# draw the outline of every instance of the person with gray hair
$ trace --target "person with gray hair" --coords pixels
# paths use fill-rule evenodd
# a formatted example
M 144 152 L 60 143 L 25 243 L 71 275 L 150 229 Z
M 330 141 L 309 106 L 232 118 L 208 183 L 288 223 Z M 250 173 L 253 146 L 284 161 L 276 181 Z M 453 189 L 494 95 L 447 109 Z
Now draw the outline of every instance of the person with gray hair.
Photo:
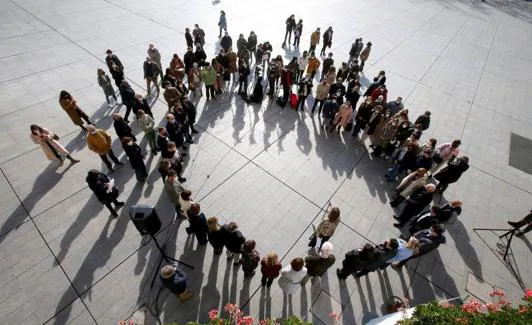
M 169 291 L 178 296 L 182 303 L 192 298 L 193 294 L 192 292 L 188 291 L 187 284 L 187 274 L 182 270 L 178 267 L 178 263 L 174 262 L 173 264 L 166 265 L 161 268 L 160 273 L 160 278 L 163 284 Z
M 394 215 L 393 218 L 399 221 L 398 223 L 394 223 L 394 227 L 400 228 L 404 226 L 409 220 L 423 211 L 432 201 L 433 197 L 436 187 L 434 184 L 428 184 L 419 188 L 412 193 L 406 200 L 406 204 L 402 212 L 398 217 Z

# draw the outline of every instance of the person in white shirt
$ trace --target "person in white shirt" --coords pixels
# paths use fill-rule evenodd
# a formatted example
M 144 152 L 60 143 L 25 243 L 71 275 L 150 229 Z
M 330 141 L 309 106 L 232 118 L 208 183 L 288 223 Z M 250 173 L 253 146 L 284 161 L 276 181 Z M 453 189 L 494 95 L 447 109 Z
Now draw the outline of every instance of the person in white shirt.
M 288 265 L 281 270 L 281 276 L 278 282 L 284 293 L 288 295 L 292 295 L 297 292 L 298 288 L 301 287 L 301 283 L 307 274 L 307 270 L 304 266 L 304 259 L 299 257 L 292 260 L 289 265 Z

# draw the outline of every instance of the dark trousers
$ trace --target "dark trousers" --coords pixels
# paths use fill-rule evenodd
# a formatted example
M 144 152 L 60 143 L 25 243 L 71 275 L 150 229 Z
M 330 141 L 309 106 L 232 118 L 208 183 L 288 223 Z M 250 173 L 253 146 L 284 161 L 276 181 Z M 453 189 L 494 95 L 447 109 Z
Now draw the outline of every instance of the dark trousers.
M 301 105 L 301 111 L 303 111 L 307 96 L 299 96 L 298 101 L 296 108 L 296 111 Z
M 272 96 L 274 95 L 277 83 L 277 79 L 273 79 L 269 80 L 269 86 L 268 95 Z
M 110 202 L 108 202 L 104 204 L 110 211 L 113 215 L 116 215 L 117 213 L 116 211 L 111 204 L 112 202 L 113 204 L 114 202 L 115 206 L 119 203 L 116 198 L 114 199 Z
M 206 97 L 208 101 L 212 95 L 213 99 L 215 98 L 214 89 L 214 85 L 205 85 L 206 91 Z
M 242 88 L 243 86 L 243 90 L 247 95 L 248 83 L 247 78 L 246 76 L 245 80 L 241 81 L 239 81 L 239 86 L 238 93 L 241 93 L 242 92 Z
M 261 284 L 264 285 L 268 286 L 269 287 L 271 286 L 274 280 L 274 278 L 265 277 L 263 274 L 261 281 Z
M 126 112 L 124 118 L 124 120 L 128 121 L 128 118 L 132 110 L 133 106 L 130 104 L 126 104 Z
M 318 114 L 321 114 L 322 108 L 325 100 L 323 100 L 315 99 L 312 109 L 311 113 L 313 114 L 318 103 L 320 104 L 318 112 Z
M 361 61 L 360 67 L 360 71 L 362 72 L 365 64 L 365 61 Z
M 364 120 L 358 119 L 357 118 L 353 132 L 353 136 L 356 136 L 360 131 L 366 127 L 366 122 Z
M 288 41 L 290 44 L 291 40 L 292 31 L 291 29 L 287 29 L 285 33 L 283 44 L 286 44 L 287 37 L 288 35 Z
M 296 36 L 294 37 L 294 41 L 293 45 L 295 46 L 299 46 L 300 44 L 300 36 Z
M 310 45 L 309 52 L 308 50 L 309 55 L 315 51 L 316 47 L 316 45 Z
M 101 155 L 100 156 L 100 157 L 105 164 L 109 169 L 112 169 L 112 165 L 109 160 L 107 156 L 109 156 L 114 163 L 119 164 L 120 162 L 111 149 L 107 154 Z

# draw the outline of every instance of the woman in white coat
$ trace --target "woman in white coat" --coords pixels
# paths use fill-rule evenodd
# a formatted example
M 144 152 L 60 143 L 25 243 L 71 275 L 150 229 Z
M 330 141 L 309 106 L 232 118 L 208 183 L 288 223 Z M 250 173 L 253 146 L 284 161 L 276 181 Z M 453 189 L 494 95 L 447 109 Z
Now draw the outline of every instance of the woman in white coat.
M 57 141 L 60 138 L 52 132 L 48 130 L 37 125 L 31 125 L 30 128 L 31 132 L 30 137 L 35 144 L 39 144 L 46 156 L 50 160 L 57 159 L 60 165 L 63 165 L 64 157 L 65 157 L 71 161 L 71 163 L 76 163 L 80 161 L 71 157 L 69 152 Z
M 307 274 L 307 270 L 304 266 L 304 262 L 303 258 L 295 258 L 285 267 L 281 271 L 281 276 L 278 282 L 284 293 L 288 295 L 293 295 L 301 286 L 301 282 Z

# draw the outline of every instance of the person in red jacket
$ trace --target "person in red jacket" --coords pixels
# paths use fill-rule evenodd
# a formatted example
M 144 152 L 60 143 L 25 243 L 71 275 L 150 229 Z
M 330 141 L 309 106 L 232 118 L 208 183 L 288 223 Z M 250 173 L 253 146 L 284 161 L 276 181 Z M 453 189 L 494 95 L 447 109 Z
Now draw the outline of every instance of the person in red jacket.
M 273 282 L 273 280 L 279 276 L 282 267 L 281 262 L 280 264 L 278 260 L 278 256 L 275 252 L 271 252 L 262 259 L 261 264 L 261 270 L 262 276 L 261 285 L 264 286 L 270 287 Z
M 386 85 L 380 85 L 379 87 L 372 91 L 374 92 L 371 93 L 371 97 L 373 101 L 376 101 L 377 98 L 382 95 L 383 97 L 383 102 L 386 103 L 387 101 L 387 96 L 388 90 L 386 89 Z

